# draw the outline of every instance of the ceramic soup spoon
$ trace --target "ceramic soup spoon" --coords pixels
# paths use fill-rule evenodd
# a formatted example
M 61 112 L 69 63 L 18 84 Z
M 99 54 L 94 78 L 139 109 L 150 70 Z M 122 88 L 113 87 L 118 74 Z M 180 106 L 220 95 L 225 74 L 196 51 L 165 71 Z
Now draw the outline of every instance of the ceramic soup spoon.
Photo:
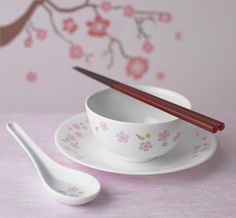
M 101 187 L 99 182 L 95 178 L 88 174 L 71 169 L 65 167 L 59 164 L 47 156 L 36 144 L 23 130 L 19 125 L 13 122 L 6 123 L 7 130 L 9 131 L 30 157 L 40 177 L 50 194 L 58 201 L 65 204 L 72 205 L 80 205 L 88 202 L 92 200 L 97 196 L 100 191 Z

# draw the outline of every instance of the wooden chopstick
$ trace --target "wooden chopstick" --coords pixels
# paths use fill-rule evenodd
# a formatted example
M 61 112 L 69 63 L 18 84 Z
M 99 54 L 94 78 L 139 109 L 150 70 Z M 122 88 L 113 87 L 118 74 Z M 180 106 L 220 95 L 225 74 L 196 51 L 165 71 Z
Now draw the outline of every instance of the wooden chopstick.
M 210 117 L 207 117 L 207 116 L 196 112 L 188 109 L 184 107 L 168 101 L 164 99 L 160 98 L 159 99 L 163 104 L 168 105 L 168 106 L 174 108 L 172 109 L 179 110 L 181 112 L 187 113 L 187 114 L 191 116 L 195 116 L 199 117 L 212 125 L 215 125 L 220 131 L 224 129 L 225 126 L 224 123 Z M 143 95 L 152 98 L 154 100 L 156 100 L 154 99 L 159 97 L 157 97 L 144 92 L 141 90 L 138 91 L 143 93 L 141 94 Z M 126 86 L 125 89 L 128 89 L 127 85 L 123 84 L 120 86 Z M 132 87 L 131 88 L 134 92 L 134 88 Z
M 144 102 L 157 108 L 173 115 L 177 117 L 193 124 L 206 130 L 214 133 L 218 130 L 223 130 L 225 126 L 223 122 L 217 120 L 183 107 L 174 103 L 170 102 L 166 100 L 150 94 L 143 91 L 119 82 L 110 78 L 100 75 L 86 69 L 77 66 L 72 68 L 76 70 L 83 74 L 101 82 L 119 91 L 128 95 Z

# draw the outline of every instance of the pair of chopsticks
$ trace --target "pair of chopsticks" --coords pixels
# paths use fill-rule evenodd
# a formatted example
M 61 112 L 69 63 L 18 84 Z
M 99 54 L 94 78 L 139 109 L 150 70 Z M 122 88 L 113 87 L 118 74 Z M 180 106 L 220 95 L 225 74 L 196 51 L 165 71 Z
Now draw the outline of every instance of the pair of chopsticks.
M 101 82 L 107 85 L 116 90 L 126 94 L 159 109 L 188 122 L 197 126 L 213 133 L 215 133 L 219 130 L 222 131 L 226 125 L 222 122 L 217 120 L 199 113 L 186 108 L 158 97 L 150 94 L 138 89 L 119 82 L 104 76 L 95 73 L 86 69 L 77 66 L 72 68 L 77 71 L 83 74 Z

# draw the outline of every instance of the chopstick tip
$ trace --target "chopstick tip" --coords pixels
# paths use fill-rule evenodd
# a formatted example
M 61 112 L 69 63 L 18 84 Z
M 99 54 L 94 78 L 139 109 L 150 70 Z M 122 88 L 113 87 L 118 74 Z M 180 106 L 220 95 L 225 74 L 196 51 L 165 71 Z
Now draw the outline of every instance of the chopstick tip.
M 224 122 L 223 124 L 222 122 L 219 127 L 220 132 L 221 131 L 224 130 L 225 126 Z
M 217 126 L 213 126 L 212 131 L 212 133 L 216 133 L 218 130 Z
M 77 70 L 78 66 L 73 66 L 72 69 Z

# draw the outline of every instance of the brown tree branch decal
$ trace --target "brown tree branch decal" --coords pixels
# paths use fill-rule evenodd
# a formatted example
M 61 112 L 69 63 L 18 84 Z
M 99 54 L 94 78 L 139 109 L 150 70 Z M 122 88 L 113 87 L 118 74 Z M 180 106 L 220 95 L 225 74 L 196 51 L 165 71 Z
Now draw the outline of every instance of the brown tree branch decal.
M 0 46 L 3 46 L 11 42 L 23 29 L 28 21 L 31 17 L 34 12 L 41 3 L 42 5 L 43 0 L 35 0 L 31 5 L 24 15 L 17 20 L 11 24 L 7 26 L 0 27 L 0 37 L 1 35 L 0 42 Z
M 105 18 L 105 14 L 113 11 L 121 14 L 126 18 L 131 20 L 137 31 L 137 38 L 141 43 L 141 51 L 147 54 L 151 54 L 155 49 L 152 43 L 152 36 L 146 31 L 145 26 L 146 22 L 150 22 L 154 25 L 158 22 L 167 23 L 171 21 L 172 17 L 169 12 L 151 11 L 138 10 L 131 5 L 113 5 L 109 1 L 105 1 L 100 4 L 93 3 L 89 0 L 85 0 L 83 3 L 73 7 L 67 8 L 61 7 L 57 5 L 50 0 L 35 0 L 24 14 L 13 23 L 6 26 L 0 27 L 0 47 L 6 45 L 14 40 L 21 31 L 25 30 L 28 36 L 24 42 L 25 47 L 31 47 L 33 43 L 33 34 L 36 34 L 37 40 L 44 40 L 47 36 L 47 31 L 41 28 L 35 27 L 33 22 L 30 20 L 33 14 L 40 5 L 48 15 L 49 21 L 53 31 L 60 39 L 69 45 L 69 56 L 73 59 L 79 59 L 83 58 L 87 63 L 91 63 L 91 59 L 93 54 L 85 52 L 84 48 L 80 45 L 76 44 L 69 36 L 78 30 L 78 26 L 73 17 L 71 16 L 62 20 L 62 27 L 58 27 L 58 25 L 55 21 L 55 12 L 63 14 L 69 14 L 86 9 L 92 10 L 94 16 L 91 18 L 84 24 L 89 38 L 99 38 L 107 41 L 107 45 L 103 52 L 103 56 L 108 58 L 107 68 L 111 68 L 114 64 L 115 60 L 115 47 L 117 48 L 121 56 L 126 62 L 126 74 L 135 79 L 139 79 L 148 71 L 149 67 L 148 60 L 138 55 L 131 54 L 126 51 L 127 48 L 122 41 L 122 40 L 110 32 L 111 23 L 109 19 Z

